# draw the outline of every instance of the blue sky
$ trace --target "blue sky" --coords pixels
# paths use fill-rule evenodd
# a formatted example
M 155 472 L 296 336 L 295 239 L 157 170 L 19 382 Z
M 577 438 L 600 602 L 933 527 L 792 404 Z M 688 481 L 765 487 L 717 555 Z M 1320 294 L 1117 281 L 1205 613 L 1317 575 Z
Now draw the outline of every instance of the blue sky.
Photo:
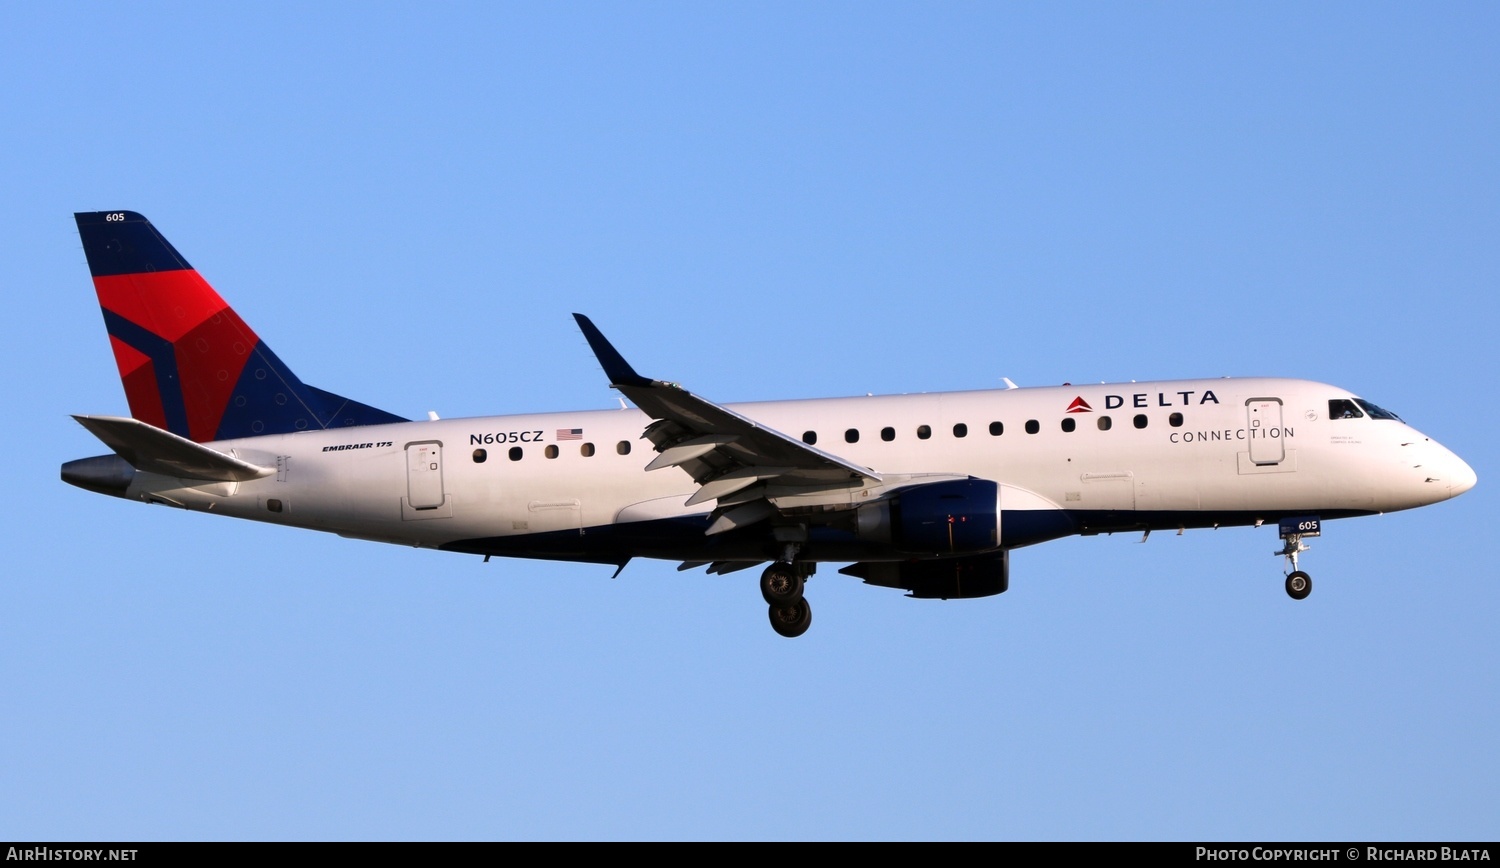
M 1500 836 L 1500 650 L 1496 636 L 1495 289 L 1500 278 L 1500 9 L 1486 3 L 1023 4 L 279 4 L 17 4 L 0 27 L 0 146 L 6 154 L 11 314 L 3 323 L 10 492 L 1 507 L 10 557 L 0 595 L 0 839 L 1494 839 Z M 1318 589 L 1301 605 L 1285 598 L 1271 529 L 1066 540 L 1014 553 L 1010 592 L 977 601 L 921 602 L 823 570 L 812 582 L 816 624 L 796 642 L 772 634 L 751 571 L 719 577 L 638 561 L 612 582 L 609 568 L 475 559 L 132 505 L 63 485 L 58 464 L 103 450 L 68 414 L 126 412 L 71 213 L 106 208 L 144 212 L 307 381 L 410 417 L 609 407 L 616 400 L 568 314 L 589 312 L 639 369 L 723 401 L 1175 377 L 1270 374 L 1331 381 L 1388 407 L 1468 460 L 1481 482 L 1462 499 L 1417 511 L 1329 524 L 1304 561 Z

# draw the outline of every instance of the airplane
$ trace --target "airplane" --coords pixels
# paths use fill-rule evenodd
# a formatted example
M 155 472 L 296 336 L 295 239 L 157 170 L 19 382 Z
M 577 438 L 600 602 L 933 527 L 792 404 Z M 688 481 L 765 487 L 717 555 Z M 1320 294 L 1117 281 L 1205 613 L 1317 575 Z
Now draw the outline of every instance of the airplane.
M 847 563 L 840 573 L 920 599 L 976 599 L 1008 590 L 1010 550 L 1075 535 L 1275 524 L 1282 543 L 1286 594 L 1304 600 L 1313 586 L 1297 560 L 1325 521 L 1413 508 L 1450 499 L 1474 487 L 1477 475 L 1463 460 L 1386 409 L 1336 386 L 1298 379 L 1222 378 L 1007 389 L 718 404 L 667 381 L 641 376 L 586 315 L 573 316 L 613 388 L 636 406 L 613 409 L 413 421 L 302 382 L 144 216 L 127 210 L 76 213 L 75 217 L 131 414 L 74 416 L 113 453 L 63 463 L 61 479 L 90 492 L 336 534 L 344 537 L 476 555 L 559 560 L 623 567 L 634 558 L 667 559 L 722 575 L 766 564 L 759 580 L 772 628 L 783 637 L 801 636 L 812 622 L 805 584 L 821 563 Z

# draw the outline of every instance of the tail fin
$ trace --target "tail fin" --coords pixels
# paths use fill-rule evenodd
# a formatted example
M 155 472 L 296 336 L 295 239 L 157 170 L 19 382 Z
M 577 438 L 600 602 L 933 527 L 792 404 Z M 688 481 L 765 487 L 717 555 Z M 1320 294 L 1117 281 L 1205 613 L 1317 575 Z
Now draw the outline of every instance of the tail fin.
M 133 418 L 199 443 L 240 437 L 407 421 L 403 418 L 303 383 L 142 215 L 127 211 L 75 213 L 82 242 Z

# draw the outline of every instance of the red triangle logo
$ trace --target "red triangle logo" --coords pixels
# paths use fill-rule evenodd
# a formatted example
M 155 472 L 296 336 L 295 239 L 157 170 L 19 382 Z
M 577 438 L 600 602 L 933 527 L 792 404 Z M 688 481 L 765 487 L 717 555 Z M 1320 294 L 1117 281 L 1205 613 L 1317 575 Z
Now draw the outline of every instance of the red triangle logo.
M 1068 413 L 1076 413 L 1093 412 L 1091 406 L 1080 396 L 1074 399 L 1066 411 Z

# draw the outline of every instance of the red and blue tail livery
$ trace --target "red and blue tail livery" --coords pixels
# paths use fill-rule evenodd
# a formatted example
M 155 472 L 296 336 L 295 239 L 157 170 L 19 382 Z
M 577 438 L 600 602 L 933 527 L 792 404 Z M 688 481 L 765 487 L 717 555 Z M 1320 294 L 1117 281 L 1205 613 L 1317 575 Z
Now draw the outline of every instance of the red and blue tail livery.
M 77 212 L 75 218 L 133 418 L 199 443 L 252 436 L 407 421 L 403 418 L 303 383 L 225 302 L 213 288 L 142 215 L 129 211 Z

